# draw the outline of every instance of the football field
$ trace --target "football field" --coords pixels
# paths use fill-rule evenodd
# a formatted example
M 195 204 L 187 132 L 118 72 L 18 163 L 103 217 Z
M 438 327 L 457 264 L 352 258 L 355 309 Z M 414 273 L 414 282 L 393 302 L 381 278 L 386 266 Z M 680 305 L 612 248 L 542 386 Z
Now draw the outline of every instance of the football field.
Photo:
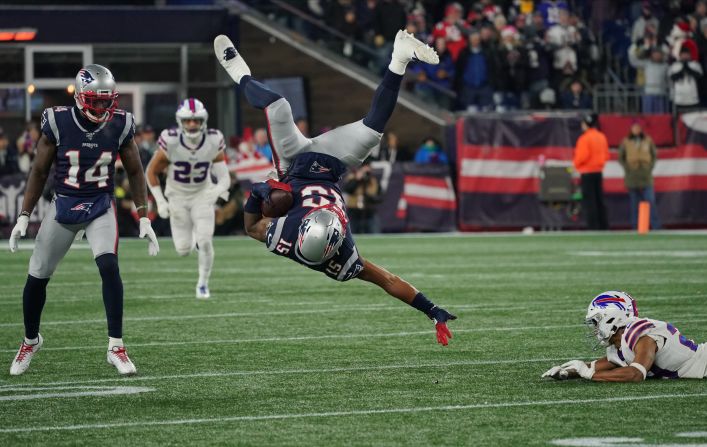
M 146 241 L 121 240 L 120 261 L 125 290 L 124 340 L 139 375 L 123 379 L 106 362 L 107 338 L 99 275 L 85 242 L 75 245 L 50 282 L 41 331 L 46 341 L 25 376 L 9 377 L 9 366 L 22 337 L 22 293 L 32 241 L 13 256 L 3 247 L 0 258 L 0 446 L 123 445 L 383 446 L 660 445 L 707 445 L 707 380 L 648 381 L 640 384 L 601 384 L 582 381 L 541 381 L 540 374 L 557 363 L 602 356 L 587 343 L 583 319 L 587 304 L 599 291 L 622 289 L 636 297 L 641 315 L 673 322 L 682 333 L 698 342 L 707 342 L 707 233 L 638 235 L 628 234 L 565 234 L 525 236 L 419 236 L 357 237 L 360 254 L 402 276 L 460 319 L 449 324 L 454 337 L 446 349 L 436 344 L 433 324 L 418 312 L 361 280 L 339 283 L 266 251 L 261 244 L 241 237 L 215 240 L 216 258 L 209 301 L 195 300 L 196 256 L 178 258 L 169 239 L 163 239 L 159 257 L 149 258 Z M 576 438 L 635 438 L 601 443 Z

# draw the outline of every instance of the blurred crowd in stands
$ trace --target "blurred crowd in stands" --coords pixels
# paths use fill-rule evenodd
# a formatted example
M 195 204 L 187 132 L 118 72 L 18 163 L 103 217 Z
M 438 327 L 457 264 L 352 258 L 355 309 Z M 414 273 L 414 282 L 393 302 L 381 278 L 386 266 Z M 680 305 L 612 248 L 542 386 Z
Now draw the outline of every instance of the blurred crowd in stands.
M 643 88 L 643 113 L 668 113 L 672 104 L 680 108 L 707 104 L 707 82 L 702 75 L 707 58 L 707 2 L 703 0 L 477 0 L 455 1 L 411 0 L 284 0 L 249 3 L 297 31 L 380 73 L 386 68 L 396 31 L 404 28 L 436 48 L 442 59 L 438 66 L 419 65 L 409 72 L 408 88 L 444 108 L 457 110 L 500 111 L 519 109 L 592 109 L 592 89 L 598 83 L 607 82 L 607 69 L 614 69 L 620 81 Z

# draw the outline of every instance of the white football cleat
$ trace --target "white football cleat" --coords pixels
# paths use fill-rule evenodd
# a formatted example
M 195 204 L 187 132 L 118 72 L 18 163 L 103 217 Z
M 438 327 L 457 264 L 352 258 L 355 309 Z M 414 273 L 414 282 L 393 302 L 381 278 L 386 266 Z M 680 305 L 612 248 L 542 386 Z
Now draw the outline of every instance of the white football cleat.
M 235 82 L 239 84 L 243 75 L 251 75 L 251 71 L 241 55 L 239 54 L 231 40 L 226 35 L 218 35 L 214 40 L 214 48 L 215 54 L 220 63 Z
M 392 58 L 406 62 L 415 59 L 431 64 L 435 65 L 439 63 L 439 57 L 435 50 L 428 45 L 422 42 L 409 33 L 403 30 L 399 30 L 395 38 Z
M 209 289 L 207 285 L 198 285 L 196 288 L 196 298 L 199 299 L 206 299 L 210 298 L 210 293 Z
M 112 349 L 107 351 L 107 362 L 111 365 L 115 366 L 121 375 L 133 375 L 137 373 L 136 368 L 128 356 L 125 347 L 121 346 L 114 346 Z
M 37 343 L 32 345 L 25 343 L 24 339 L 17 354 L 12 362 L 10 370 L 10 375 L 17 376 L 23 374 L 28 369 L 34 354 L 40 350 L 43 344 L 43 338 L 39 333 Z

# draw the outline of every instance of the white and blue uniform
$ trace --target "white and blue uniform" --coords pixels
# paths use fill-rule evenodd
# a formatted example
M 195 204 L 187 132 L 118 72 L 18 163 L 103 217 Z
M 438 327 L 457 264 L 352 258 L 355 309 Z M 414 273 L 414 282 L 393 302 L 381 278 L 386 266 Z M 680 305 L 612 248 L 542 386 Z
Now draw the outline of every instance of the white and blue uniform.
M 54 107 L 43 110 L 40 129 L 50 142 L 56 145 L 54 187 L 56 195 L 72 198 L 91 198 L 103 194 L 114 195 L 113 179 L 118 150 L 133 138 L 135 127 L 134 119 L 131 113 L 121 110 L 116 110 L 111 120 L 100 124 L 90 123 L 76 107 Z M 35 247 L 30 261 L 29 274 L 37 278 L 49 278 L 70 247 L 78 231 L 84 229 L 95 259 L 106 253 L 118 254 L 118 233 L 114 201 L 105 213 L 94 219 L 80 224 L 65 225 L 56 221 L 56 199 L 41 224 L 35 243 Z
M 214 185 L 211 180 L 211 169 L 213 160 L 225 151 L 225 141 L 222 133 L 216 129 L 208 129 L 196 145 L 188 144 L 180 129 L 167 129 L 162 132 L 158 140 L 158 145 L 169 161 L 166 180 L 165 195 L 169 201 L 170 223 L 174 245 L 177 252 L 182 255 L 188 254 L 195 244 L 199 245 L 211 240 L 214 232 L 215 218 L 214 204 L 204 200 L 203 193 Z
M 607 348 L 607 360 L 618 366 L 627 366 L 634 362 L 635 356 L 634 349 L 639 339 L 645 336 L 649 337 L 655 341 L 658 349 L 656 353 L 654 364 L 648 372 L 648 376 L 664 378 L 702 378 L 707 377 L 707 343 L 699 345 L 682 335 L 672 324 L 661 321 L 646 318 L 632 317 L 628 322 L 622 335 L 620 349 L 612 345 Z

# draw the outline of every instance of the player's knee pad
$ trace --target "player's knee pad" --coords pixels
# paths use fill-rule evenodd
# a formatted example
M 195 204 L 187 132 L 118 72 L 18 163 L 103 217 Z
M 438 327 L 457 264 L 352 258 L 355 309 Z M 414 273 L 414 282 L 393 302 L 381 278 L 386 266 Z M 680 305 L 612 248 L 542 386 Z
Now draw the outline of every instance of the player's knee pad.
M 293 116 L 291 107 L 288 101 L 284 98 L 280 98 L 266 107 L 268 122 L 277 124 L 282 123 L 289 123 L 293 121 Z
M 177 245 L 175 243 L 175 249 L 178 255 L 184 257 L 184 256 L 188 256 L 192 250 L 192 246 L 190 245 L 185 245 L 181 244 Z
M 97 257 L 95 260 L 97 266 L 102 277 L 113 277 L 119 274 L 119 268 L 118 259 L 117 255 L 111 253 L 107 253 Z
M 200 252 L 203 252 L 209 254 L 213 253 L 213 243 L 211 239 L 209 238 L 205 238 L 203 239 L 198 239 L 197 242 L 197 246 Z

